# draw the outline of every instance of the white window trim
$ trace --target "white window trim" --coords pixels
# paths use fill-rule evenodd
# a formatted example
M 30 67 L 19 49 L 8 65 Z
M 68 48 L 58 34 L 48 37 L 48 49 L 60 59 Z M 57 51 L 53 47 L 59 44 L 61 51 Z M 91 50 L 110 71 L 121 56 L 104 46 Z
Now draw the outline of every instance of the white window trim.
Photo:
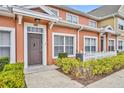
M 116 40 L 112 38 L 109 38 L 108 41 L 108 49 L 109 47 L 109 40 L 113 40 L 114 42 L 114 51 L 116 51 L 116 41 L 115 43 Z
M 53 32 L 52 35 L 52 58 L 55 59 L 58 57 L 56 56 L 55 58 L 54 53 L 54 37 L 55 35 L 64 36 L 70 36 L 74 37 L 74 50 L 73 48 L 74 54 L 72 55 L 68 55 L 68 57 L 75 57 L 76 53 L 76 35 L 74 34 L 72 34 L 60 33 Z
M 119 29 L 119 24 L 123 26 L 124 29 L 124 21 L 124 20 L 120 18 L 118 18 L 117 26 L 117 30 L 118 29 L 122 31 L 124 30 L 123 28 L 123 30 Z
M 15 55 L 16 55 L 15 42 L 15 28 L 7 27 L 0 27 L 0 30 L 2 30 L 6 32 L 6 31 L 10 32 L 10 63 L 16 63 L 16 59 Z
M 118 47 L 119 43 L 118 45 L 119 41 L 122 41 L 122 52 L 124 49 L 124 40 L 122 39 L 118 39 L 117 42 L 117 50 L 119 50 Z
M 94 28 L 97 28 L 97 22 L 93 20 L 89 20 L 89 24 L 90 22 L 95 22 L 96 23 L 96 27 Z M 92 27 L 93 26 L 91 26 L 91 27 Z M 89 25 L 89 26 L 90 26 L 90 25 Z
M 33 25 L 34 27 L 33 23 L 26 23 L 25 21 L 24 26 L 24 52 L 25 50 L 24 55 L 24 68 L 28 68 L 28 34 L 27 27 L 30 26 L 32 27 Z M 38 25 L 38 27 L 43 28 L 43 65 L 47 65 L 47 39 L 46 41 L 47 37 L 46 34 L 47 36 L 46 32 L 47 34 L 46 30 L 46 26 L 44 25 Z M 38 34 L 37 32 L 36 34 Z
M 96 39 L 96 52 L 98 52 L 98 37 L 92 36 L 84 36 L 84 41 L 83 39 L 84 43 L 84 53 L 86 53 L 85 48 L 85 39 L 87 38 Z M 91 54 L 91 51 L 90 52 Z
M 59 18 L 59 10 L 51 7 L 47 6 L 51 11 L 51 9 L 57 11 L 57 15 Z M 51 12 L 53 13 L 52 10 Z
M 79 16 L 75 15 L 76 14 L 66 13 L 66 20 L 68 23 L 67 18 L 67 16 L 70 15 L 77 17 L 77 23 L 74 24 L 79 24 Z M 73 23 L 72 21 L 71 23 Z

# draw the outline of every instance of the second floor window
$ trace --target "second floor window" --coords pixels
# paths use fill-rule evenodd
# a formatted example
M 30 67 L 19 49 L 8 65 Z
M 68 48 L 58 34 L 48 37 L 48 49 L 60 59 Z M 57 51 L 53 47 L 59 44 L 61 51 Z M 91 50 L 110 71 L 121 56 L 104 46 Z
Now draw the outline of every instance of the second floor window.
M 119 18 L 118 19 L 118 29 L 123 30 L 124 30 L 124 20 Z
M 118 26 L 120 30 L 124 30 L 124 26 L 120 24 Z
M 78 23 L 78 16 L 71 14 L 67 13 L 66 16 L 66 20 L 69 22 L 74 23 Z
M 89 21 L 89 26 L 93 27 L 97 27 L 97 22 L 92 20 Z

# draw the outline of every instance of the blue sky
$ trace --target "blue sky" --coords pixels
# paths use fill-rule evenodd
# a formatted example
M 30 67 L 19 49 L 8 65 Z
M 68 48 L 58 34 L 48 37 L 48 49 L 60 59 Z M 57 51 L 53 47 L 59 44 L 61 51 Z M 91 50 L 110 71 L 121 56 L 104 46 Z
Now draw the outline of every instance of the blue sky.
M 69 5 L 69 7 L 70 7 L 77 10 L 84 12 L 88 12 L 94 9 L 97 9 L 95 8 L 102 6 L 100 5 Z

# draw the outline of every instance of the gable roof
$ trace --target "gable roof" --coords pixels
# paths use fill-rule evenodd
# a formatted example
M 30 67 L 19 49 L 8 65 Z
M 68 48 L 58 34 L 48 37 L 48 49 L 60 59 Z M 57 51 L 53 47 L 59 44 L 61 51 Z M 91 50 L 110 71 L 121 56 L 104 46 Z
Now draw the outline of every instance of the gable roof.
M 103 6 L 102 6 L 93 10 L 89 12 L 88 13 L 88 14 L 98 17 L 102 17 L 106 16 L 117 13 L 119 10 L 121 6 L 122 5 L 105 5 Z
M 75 9 L 69 7 L 65 5 L 51 5 L 57 8 L 59 8 L 73 13 L 84 16 L 85 17 L 87 17 L 95 20 L 99 20 L 100 19 L 95 16 L 85 13 Z M 38 5 L 39 6 L 31 5 L 24 5 L 26 6 L 22 6 L 29 9 L 36 8 L 44 5 Z M 44 7 L 45 7 L 46 6 L 44 6 Z M 47 9 L 47 6 L 46 7 Z

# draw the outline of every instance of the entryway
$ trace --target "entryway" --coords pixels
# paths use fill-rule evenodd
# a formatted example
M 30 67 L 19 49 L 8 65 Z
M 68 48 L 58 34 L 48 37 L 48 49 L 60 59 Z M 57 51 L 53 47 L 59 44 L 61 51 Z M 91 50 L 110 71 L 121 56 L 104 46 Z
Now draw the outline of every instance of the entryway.
M 32 23 L 24 23 L 24 67 L 27 68 L 30 66 L 42 65 L 46 65 L 47 63 L 47 56 L 46 52 L 47 54 L 46 47 L 47 49 L 46 36 L 46 26 L 44 25 L 38 25 L 36 26 Z
M 101 35 L 101 51 L 106 51 L 106 38 L 104 34 L 102 37 Z

